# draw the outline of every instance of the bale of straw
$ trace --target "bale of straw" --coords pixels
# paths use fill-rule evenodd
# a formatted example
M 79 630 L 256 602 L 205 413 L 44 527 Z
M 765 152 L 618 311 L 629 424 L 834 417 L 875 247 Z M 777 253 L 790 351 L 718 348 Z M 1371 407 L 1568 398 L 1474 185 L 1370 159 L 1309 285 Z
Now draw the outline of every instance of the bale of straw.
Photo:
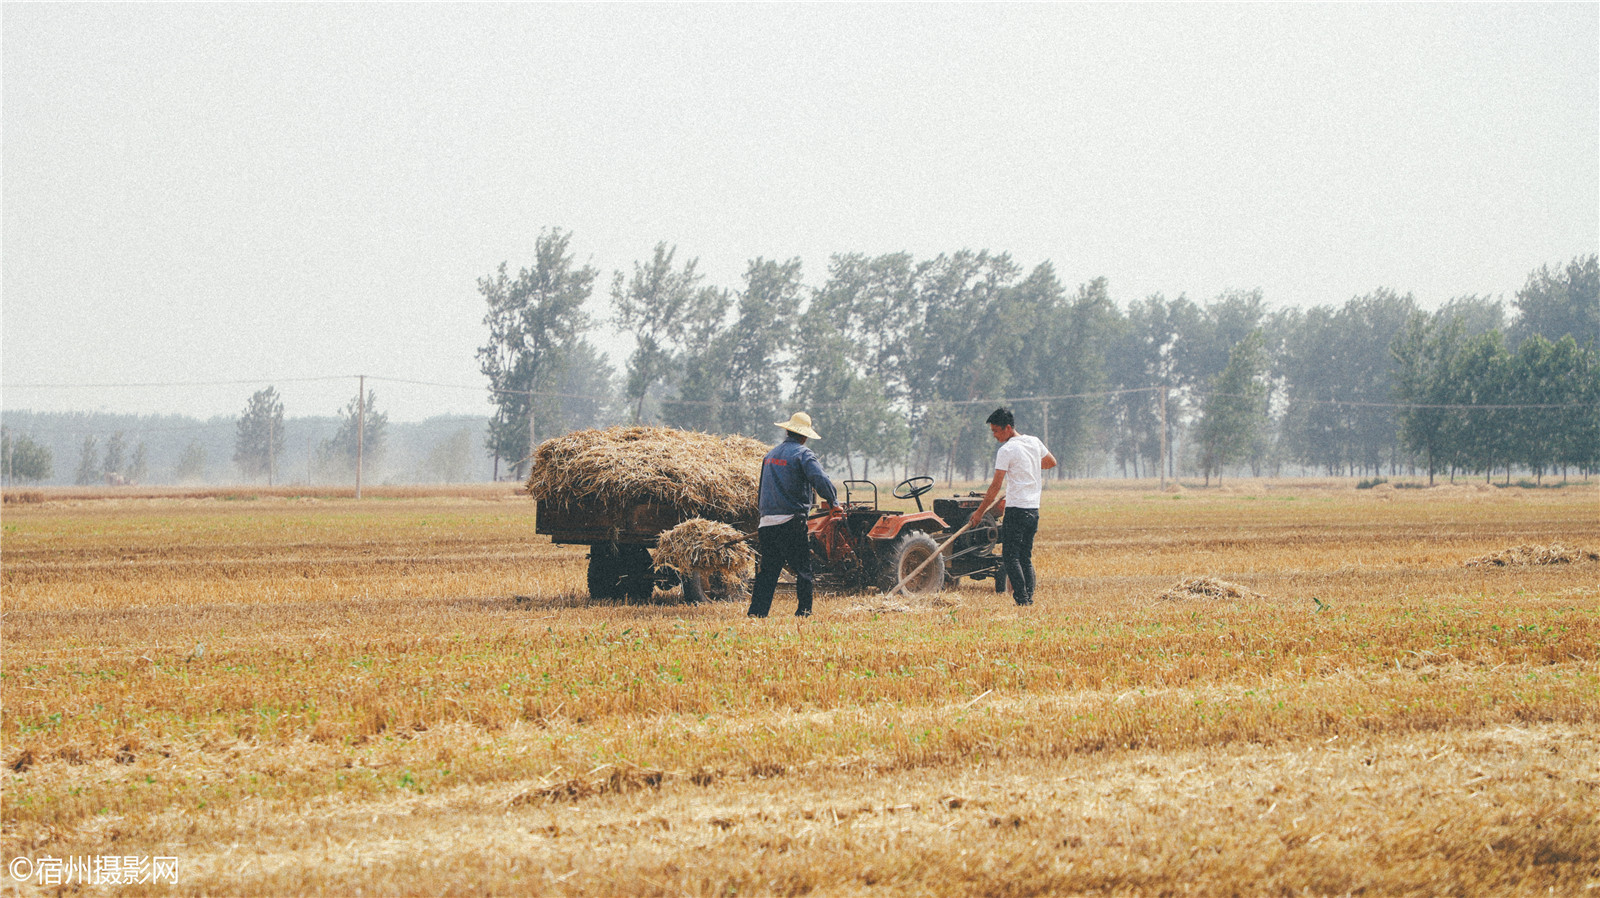
M 699 574 L 711 579 L 719 575 L 724 583 L 739 583 L 752 575 L 756 556 L 744 534 L 728 524 L 699 518 L 692 518 L 664 532 L 659 538 L 655 558 L 657 568 L 670 568 L 685 576 Z
M 721 436 L 661 427 L 618 427 L 578 431 L 542 442 L 535 451 L 526 490 L 534 499 L 587 502 L 614 509 L 640 503 L 652 503 L 671 507 L 684 514 L 738 521 L 756 514 L 761 464 L 768 446 L 743 436 Z
M 1160 601 L 1180 601 L 1192 599 L 1210 599 L 1215 600 L 1264 599 L 1263 595 L 1236 584 L 1212 578 L 1193 578 L 1181 582 L 1157 597 Z
M 1544 546 L 1524 544 L 1501 551 L 1467 560 L 1463 566 L 1472 567 L 1533 565 L 1563 564 L 1600 559 L 1600 553 L 1588 552 L 1555 544 Z

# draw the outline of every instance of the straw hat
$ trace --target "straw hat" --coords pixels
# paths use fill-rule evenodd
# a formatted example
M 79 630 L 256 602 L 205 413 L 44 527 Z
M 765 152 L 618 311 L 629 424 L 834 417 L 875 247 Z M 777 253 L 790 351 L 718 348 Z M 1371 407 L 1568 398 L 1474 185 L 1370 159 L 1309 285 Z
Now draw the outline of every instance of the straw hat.
M 821 439 L 820 435 L 812 428 L 812 420 L 809 415 L 803 412 L 795 412 L 787 422 L 775 422 L 777 426 L 797 434 L 813 439 Z

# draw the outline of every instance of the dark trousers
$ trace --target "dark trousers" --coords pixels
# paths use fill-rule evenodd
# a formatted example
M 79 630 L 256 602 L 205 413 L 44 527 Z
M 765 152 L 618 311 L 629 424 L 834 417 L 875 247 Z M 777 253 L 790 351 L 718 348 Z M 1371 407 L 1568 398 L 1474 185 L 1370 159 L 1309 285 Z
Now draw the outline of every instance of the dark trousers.
M 1035 584 L 1035 575 L 1032 559 L 1033 544 L 1038 526 L 1039 517 L 1037 509 L 1013 508 L 1007 507 L 1003 513 L 1000 535 L 1002 542 L 1002 563 L 1008 580 L 1011 584 L 1015 601 L 1019 604 L 1031 603 Z
M 758 532 L 760 556 L 748 614 L 757 617 L 766 617 L 769 611 L 781 571 L 786 564 L 796 574 L 797 615 L 806 616 L 812 613 L 814 581 L 805 515 L 798 515 L 783 524 L 760 528 Z

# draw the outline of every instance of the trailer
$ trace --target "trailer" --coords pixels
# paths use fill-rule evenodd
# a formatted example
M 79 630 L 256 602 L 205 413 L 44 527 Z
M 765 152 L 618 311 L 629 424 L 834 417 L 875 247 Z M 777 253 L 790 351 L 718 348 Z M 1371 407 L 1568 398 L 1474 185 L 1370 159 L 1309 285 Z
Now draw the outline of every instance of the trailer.
M 592 598 L 605 600 L 624 599 L 634 602 L 647 602 L 656 588 L 684 588 L 686 602 L 725 597 L 730 586 L 703 583 L 694 577 L 685 582 L 671 569 L 656 571 L 651 553 L 663 533 L 695 516 L 676 508 L 652 502 L 640 502 L 608 507 L 583 498 L 562 500 L 542 499 L 536 502 L 535 533 L 549 536 L 556 545 L 588 545 L 587 587 Z M 724 520 L 744 533 L 755 533 L 759 518 L 753 514 L 746 520 Z

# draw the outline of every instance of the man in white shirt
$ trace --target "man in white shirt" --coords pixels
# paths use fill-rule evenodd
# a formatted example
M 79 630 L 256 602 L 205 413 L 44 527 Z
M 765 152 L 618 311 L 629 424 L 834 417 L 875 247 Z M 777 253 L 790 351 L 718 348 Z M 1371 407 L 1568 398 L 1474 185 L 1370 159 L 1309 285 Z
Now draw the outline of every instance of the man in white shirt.
M 1020 606 L 1032 605 L 1035 579 L 1032 557 L 1032 546 L 1038 526 L 1038 513 L 1043 487 L 1043 471 L 1056 467 L 1057 461 L 1039 439 L 1015 431 L 1013 412 L 1001 406 L 986 419 L 992 434 L 1002 444 L 997 451 L 993 479 L 983 500 L 971 516 L 970 523 L 976 527 L 992 505 L 996 513 L 1001 513 L 1002 569 L 1011 585 L 1015 601 Z M 1004 499 L 999 497 L 1003 485 L 1005 489 Z

